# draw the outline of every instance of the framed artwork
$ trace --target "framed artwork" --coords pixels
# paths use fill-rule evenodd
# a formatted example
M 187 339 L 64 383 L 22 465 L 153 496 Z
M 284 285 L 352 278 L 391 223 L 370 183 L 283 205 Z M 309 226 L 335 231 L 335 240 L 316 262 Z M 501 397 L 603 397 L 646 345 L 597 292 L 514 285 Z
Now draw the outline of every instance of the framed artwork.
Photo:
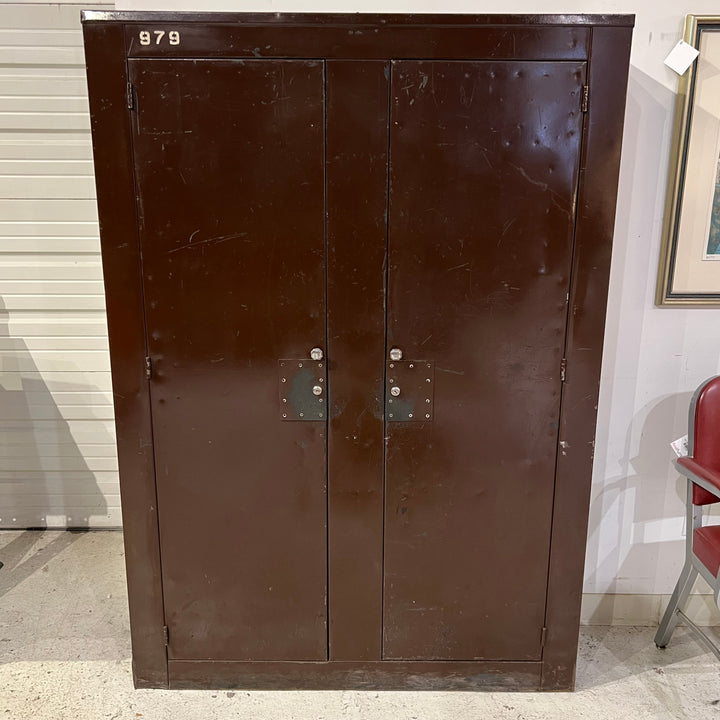
M 699 50 L 699 56 L 689 71 L 682 76 L 679 85 L 663 241 L 661 251 L 656 298 L 657 305 L 720 306 L 720 16 L 687 15 L 685 27 L 685 41 Z

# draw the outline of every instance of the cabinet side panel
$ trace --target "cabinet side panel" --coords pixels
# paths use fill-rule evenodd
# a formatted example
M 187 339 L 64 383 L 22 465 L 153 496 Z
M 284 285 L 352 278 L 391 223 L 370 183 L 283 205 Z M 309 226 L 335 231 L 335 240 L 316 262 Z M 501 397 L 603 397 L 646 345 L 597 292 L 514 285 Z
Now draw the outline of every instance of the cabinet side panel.
M 158 525 L 149 394 L 144 361 L 146 353 L 139 247 L 132 167 L 132 151 L 129 113 L 127 107 L 127 81 L 122 24 L 95 24 L 84 25 L 86 60 L 107 310 L 119 462 L 135 683 L 139 687 L 167 686 L 167 659 L 162 630 L 163 614 Z
M 543 690 L 571 689 L 574 683 L 585 549 L 604 329 L 630 49 L 632 28 L 603 28 L 593 29 L 589 81 L 589 105 L 580 183 L 566 350 L 567 370 L 561 406 L 560 439 L 555 493 L 546 615 L 547 639 L 543 657 Z
M 329 429 L 329 553 L 330 660 L 379 660 L 381 652 L 383 501 L 383 417 L 384 322 L 389 74 L 386 62 L 327 62 L 327 103 L 328 292 L 330 425 Z

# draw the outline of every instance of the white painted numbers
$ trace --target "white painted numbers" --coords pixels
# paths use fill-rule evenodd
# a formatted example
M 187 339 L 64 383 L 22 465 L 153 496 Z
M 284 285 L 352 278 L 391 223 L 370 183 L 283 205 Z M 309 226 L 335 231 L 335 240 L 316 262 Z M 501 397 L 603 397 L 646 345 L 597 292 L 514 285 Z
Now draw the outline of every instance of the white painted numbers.
M 155 45 L 161 45 L 162 42 L 165 37 L 165 42 L 172 46 L 180 45 L 180 33 L 177 31 L 166 32 L 165 30 L 144 30 L 139 32 L 139 40 L 141 45 L 146 46 L 154 44 Z

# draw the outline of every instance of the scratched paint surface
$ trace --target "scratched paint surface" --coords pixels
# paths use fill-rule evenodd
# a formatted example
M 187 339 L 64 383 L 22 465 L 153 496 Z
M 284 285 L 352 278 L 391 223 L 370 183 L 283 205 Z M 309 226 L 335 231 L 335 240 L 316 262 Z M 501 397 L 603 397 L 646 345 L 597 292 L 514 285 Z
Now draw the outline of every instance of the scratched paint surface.
M 436 362 L 433 422 L 387 424 L 385 534 L 384 652 L 385 659 L 539 660 L 544 615 L 561 388 L 560 371 L 565 334 L 582 124 L 580 97 L 586 71 L 583 62 L 393 62 L 390 167 L 388 339 L 403 350 L 405 360 L 426 359 Z
M 323 63 L 300 61 L 224 61 L 130 60 L 130 71 L 137 98 L 134 144 L 149 353 L 154 361 L 151 387 L 166 622 L 170 632 L 169 658 L 326 660 L 326 475 L 324 422 L 279 422 L 278 358 L 306 357 L 310 348 L 325 343 L 324 268 Z

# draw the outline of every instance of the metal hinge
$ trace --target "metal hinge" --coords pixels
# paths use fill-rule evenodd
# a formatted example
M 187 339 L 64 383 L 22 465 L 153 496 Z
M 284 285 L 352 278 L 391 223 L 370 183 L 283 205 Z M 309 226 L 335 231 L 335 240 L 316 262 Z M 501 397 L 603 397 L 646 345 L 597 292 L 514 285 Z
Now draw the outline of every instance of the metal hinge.
M 545 646 L 547 634 L 547 627 L 542 627 L 541 630 L 541 648 L 544 648 Z
M 587 113 L 589 106 L 589 85 L 583 85 L 582 90 L 582 98 L 581 109 L 583 113 Z
M 163 632 L 163 638 L 165 646 L 169 646 L 169 633 L 168 626 L 163 626 L 162 630 Z
M 128 82 L 127 85 L 126 97 L 127 99 L 127 109 L 133 109 L 135 104 L 134 101 L 134 94 L 133 85 Z
M 565 382 L 566 378 L 567 361 L 566 358 L 562 358 L 561 363 L 560 374 L 560 378 L 561 382 Z
M 152 361 L 151 357 L 147 356 L 149 357 L 145 357 L 145 371 L 146 377 L 148 380 L 152 378 Z

